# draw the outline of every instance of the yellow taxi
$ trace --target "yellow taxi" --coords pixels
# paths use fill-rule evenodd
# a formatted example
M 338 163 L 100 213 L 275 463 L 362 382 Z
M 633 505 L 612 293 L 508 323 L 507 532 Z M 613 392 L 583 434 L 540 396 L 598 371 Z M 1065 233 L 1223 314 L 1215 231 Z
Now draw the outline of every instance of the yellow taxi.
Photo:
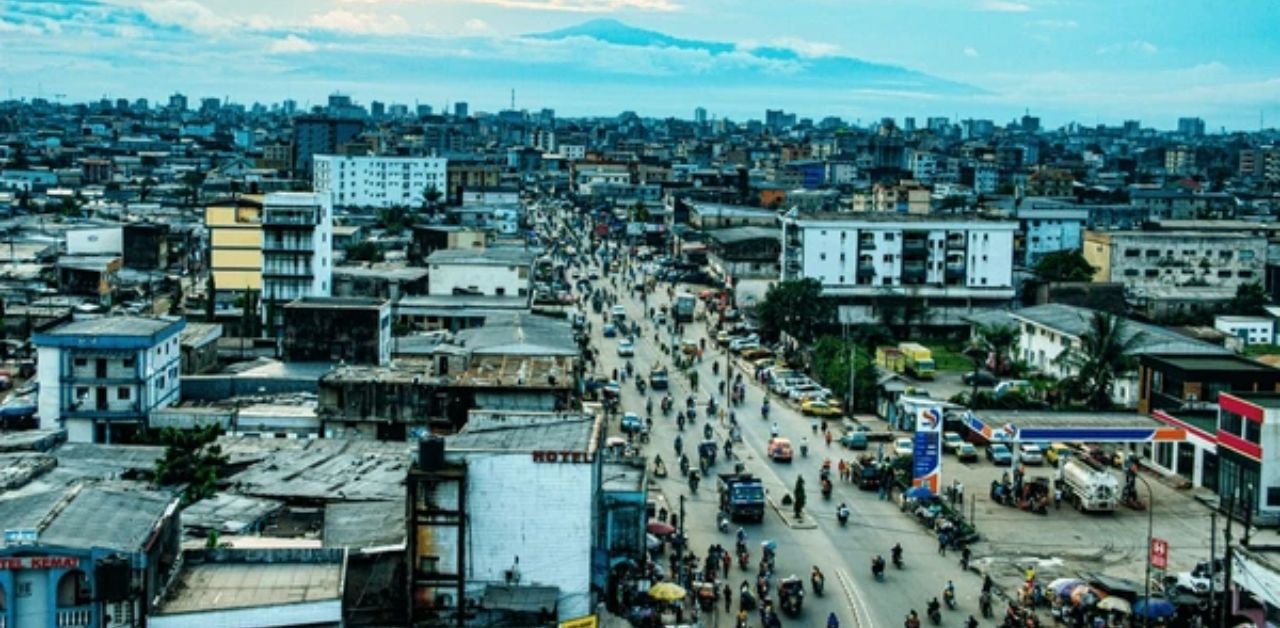
M 803 403 L 801 407 L 801 412 L 805 415 L 827 417 L 837 417 L 841 415 L 842 411 L 840 407 L 821 400 L 810 400 Z

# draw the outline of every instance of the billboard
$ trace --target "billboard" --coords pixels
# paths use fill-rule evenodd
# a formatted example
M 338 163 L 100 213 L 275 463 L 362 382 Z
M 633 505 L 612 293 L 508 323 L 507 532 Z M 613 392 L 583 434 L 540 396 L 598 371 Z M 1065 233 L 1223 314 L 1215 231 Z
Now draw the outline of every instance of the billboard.
M 916 414 L 912 464 L 913 468 L 913 486 L 926 486 L 936 495 L 940 489 L 941 481 L 941 438 L 943 423 L 943 413 L 941 407 L 921 407 Z

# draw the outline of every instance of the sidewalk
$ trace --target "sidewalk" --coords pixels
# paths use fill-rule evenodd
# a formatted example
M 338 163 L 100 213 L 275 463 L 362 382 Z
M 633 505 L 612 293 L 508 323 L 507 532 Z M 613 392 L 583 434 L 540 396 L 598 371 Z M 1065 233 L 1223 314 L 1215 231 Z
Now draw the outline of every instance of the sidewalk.
M 806 511 L 802 512 L 802 517 L 798 519 L 793 516 L 793 508 L 789 506 L 783 506 L 777 501 L 770 496 L 766 495 L 766 499 L 769 505 L 783 521 L 789 527 L 793 529 L 816 529 L 818 526 L 816 521 L 811 514 Z

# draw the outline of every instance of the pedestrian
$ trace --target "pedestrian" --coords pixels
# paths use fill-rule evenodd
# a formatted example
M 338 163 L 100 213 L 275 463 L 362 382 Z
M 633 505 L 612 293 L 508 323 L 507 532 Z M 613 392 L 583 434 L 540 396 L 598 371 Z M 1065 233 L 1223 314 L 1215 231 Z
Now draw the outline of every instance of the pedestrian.
M 966 544 L 962 549 L 961 561 L 962 569 L 966 571 L 969 569 L 970 560 L 972 555 L 970 548 Z
M 1060 510 L 1060 508 L 1063 496 L 1063 492 L 1061 486 L 1056 486 L 1054 490 L 1054 497 L 1055 509 Z
M 947 555 L 946 554 L 946 548 L 948 540 L 946 531 L 940 531 L 938 534 L 938 553 L 943 556 Z
M 732 613 L 732 587 L 726 582 L 723 587 L 722 592 L 724 600 L 725 612 L 728 613 Z
M 963 507 L 964 501 L 963 497 L 964 493 L 964 484 L 957 482 L 955 486 L 956 503 Z
M 823 426 L 824 428 L 826 446 L 829 448 L 831 444 L 832 440 L 832 432 L 825 430 L 825 422 Z
M 720 554 L 724 573 L 727 577 L 732 564 L 732 560 L 728 552 L 722 550 Z M 726 587 L 727 590 L 727 584 Z

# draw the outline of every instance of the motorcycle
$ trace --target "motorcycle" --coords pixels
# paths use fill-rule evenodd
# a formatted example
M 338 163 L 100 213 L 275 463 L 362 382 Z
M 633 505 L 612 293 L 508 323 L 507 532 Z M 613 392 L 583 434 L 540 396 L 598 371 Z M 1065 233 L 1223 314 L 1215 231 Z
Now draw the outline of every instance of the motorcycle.
M 820 570 L 815 567 L 811 575 L 811 587 L 815 594 L 820 597 L 823 595 L 825 577 Z
M 824 499 L 830 499 L 832 495 L 833 489 L 833 485 L 830 479 L 824 478 L 821 484 L 821 491 Z
M 904 565 L 900 552 L 898 553 L 894 553 L 892 559 L 895 568 L 899 569 L 903 569 Z
M 720 512 L 717 517 L 717 527 L 721 533 L 727 533 L 729 530 L 730 522 L 728 516 L 724 512 Z
M 802 457 L 807 457 L 808 453 L 808 447 L 807 443 L 805 443 L 800 445 L 800 450 Z
M 687 455 L 682 455 L 680 459 L 680 469 L 682 476 L 689 476 L 690 464 Z
M 842 504 L 836 511 L 838 523 L 843 527 L 847 524 L 850 514 L 849 509 Z
M 949 588 L 944 590 L 943 600 L 949 610 L 955 610 L 957 607 L 954 592 L 952 589 Z
M 750 556 L 748 551 L 744 547 L 739 549 L 738 554 L 738 560 L 741 569 L 745 571 L 750 569 Z
M 878 581 L 883 581 L 885 567 L 883 558 L 879 556 L 872 559 L 871 570 L 874 578 Z
M 696 493 L 699 482 L 699 478 L 698 473 L 694 472 L 689 474 L 689 487 L 691 493 Z
M 932 624 L 937 625 L 941 624 L 941 615 L 940 610 L 936 607 L 931 607 L 928 611 L 928 616 Z

